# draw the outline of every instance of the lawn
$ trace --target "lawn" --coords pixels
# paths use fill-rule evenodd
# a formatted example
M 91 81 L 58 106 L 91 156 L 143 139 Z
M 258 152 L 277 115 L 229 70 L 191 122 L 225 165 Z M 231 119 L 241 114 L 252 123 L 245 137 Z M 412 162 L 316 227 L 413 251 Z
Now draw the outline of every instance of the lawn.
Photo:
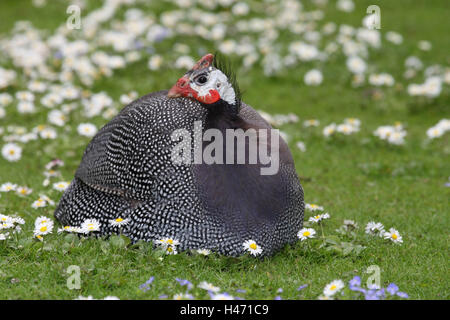
M 381 47 L 373 48 L 366 44 L 366 81 L 358 86 L 352 85 L 353 76 L 346 66 L 347 58 L 340 47 L 325 60 L 302 61 L 270 74 L 264 71 L 260 57 L 254 65 L 244 69 L 238 54 L 228 54 L 236 67 L 238 80 L 246 103 L 273 116 L 292 113 L 298 116 L 299 121 L 279 125 L 279 129 L 286 134 L 304 191 L 306 203 L 321 205 L 330 216 L 319 225 L 307 220 L 316 214 L 305 210 L 305 222 L 317 231 L 316 237 L 285 248 L 273 256 L 261 259 L 246 255 L 238 258 L 184 253 L 165 255 L 148 243 L 127 245 L 127 239 L 115 236 L 111 239 L 79 238 L 73 234 L 56 232 L 58 225 L 40 241 L 33 236 L 34 222 L 39 215 L 53 218 L 54 204 L 35 209 L 31 206 L 43 193 L 56 203 L 63 193 L 53 188 L 53 182 L 71 181 L 90 138 L 77 133 L 79 123 L 91 123 L 100 128 L 109 121 L 110 115 L 86 116 L 80 98 L 71 100 L 74 108 L 64 107 L 65 101 L 49 108 L 42 105 L 42 97 L 48 92 L 36 93 L 34 113 L 19 112 L 16 91 L 25 91 L 31 78 L 9 54 L 0 55 L 0 68 L 17 71 L 14 79 L 0 90 L 14 97 L 0 116 L 0 148 L 12 141 L 23 149 L 20 159 L 12 162 L 0 156 L 0 185 L 8 182 L 33 189 L 29 195 L 20 195 L 13 191 L 0 193 L 0 214 L 22 217 L 25 221 L 20 232 L 0 242 L 0 299 L 74 299 L 80 296 L 99 298 L 113 296 L 123 299 L 170 299 L 188 289 L 175 278 L 188 280 L 195 286 L 188 291 L 197 299 L 209 298 L 207 291 L 196 286 L 203 280 L 236 297 L 247 299 L 317 299 L 332 280 L 341 279 L 346 287 L 332 297 L 339 299 L 362 298 L 349 288 L 348 281 L 359 275 L 364 285 L 371 274 L 365 272 L 372 265 L 379 267 L 381 288 L 394 283 L 412 299 L 449 299 L 449 204 L 450 148 L 448 132 L 432 140 L 425 133 L 442 119 L 450 119 L 449 79 L 450 45 L 448 34 L 450 28 L 448 0 L 418 1 L 356 1 L 352 12 L 344 12 L 336 7 L 336 1 L 329 0 L 327 5 L 319 5 L 312 1 L 304 1 L 303 12 L 322 11 L 323 18 L 308 24 L 307 18 L 301 22 L 322 34 L 325 23 L 334 22 L 338 30 L 323 36 L 316 45 L 322 51 L 338 35 L 340 24 L 359 28 L 369 5 L 376 4 L 381 8 Z M 174 62 L 179 56 L 190 55 L 195 61 L 203 53 L 216 50 L 222 40 L 207 40 L 191 35 L 183 35 L 173 26 L 174 36 L 152 46 L 135 49 L 139 57 L 122 68 L 112 69 L 112 75 L 96 75 L 91 83 L 81 81 L 75 76 L 73 83 L 86 97 L 103 91 L 114 101 L 105 110 L 112 114 L 123 106 L 120 96 L 134 91 L 140 96 L 155 91 L 170 88 L 186 70 L 175 67 Z M 65 28 L 67 1 L 49 1 L 44 7 L 34 7 L 30 1 L 2 0 L 0 4 L 0 42 L 11 41 L 16 21 L 30 21 L 34 28 L 43 30 L 42 39 L 48 39 L 59 25 Z M 177 8 L 174 3 L 137 1 L 132 5 L 123 6 L 99 28 L 108 30 L 124 19 L 124 13 L 131 7 L 140 8 L 144 16 L 151 16 L 157 21 L 161 15 Z M 408 84 L 423 83 L 429 76 L 446 73 L 441 92 L 433 97 L 413 96 L 408 93 Z M 407 133 L 403 145 L 392 144 L 373 135 L 379 126 L 393 126 L 398 121 Z M 304 39 L 304 33 L 298 35 L 281 28 L 269 47 L 286 57 L 290 43 Z M 347 135 L 337 133 L 325 138 L 322 130 L 331 123 L 341 124 L 347 117 L 361 120 L 360 131 Z M 402 237 L 402 244 L 367 234 L 364 229 L 369 221 L 381 222 L 387 230 L 394 227 Z M 126 56 L 126 52 L 84 37 L 83 28 L 67 34 L 67 39 L 85 39 L 91 46 L 89 56 L 98 49 L 112 55 Z M 16 137 L 31 132 L 40 125 L 54 128 L 55 139 L 43 138 L 22 142 Z M 59 176 L 49 178 L 49 184 L 44 187 L 46 164 L 56 158 L 63 160 Z M 368 82 L 369 74 L 389 73 L 396 81 L 392 86 L 377 86 Z M 69 289 L 67 268 L 72 265 L 80 267 L 80 289 Z M 423 65 L 411 78 L 405 77 L 405 60 L 411 56 L 419 58 Z M 304 75 L 314 67 L 323 73 L 323 81 L 317 86 L 304 84 Z M 244 20 L 254 16 L 265 17 L 263 2 L 249 1 L 250 12 L 238 18 Z M 49 122 L 48 114 L 52 110 L 66 110 L 66 121 L 60 126 Z M 150 70 L 147 61 L 156 54 L 162 55 L 165 63 L 157 70 Z M 386 40 L 387 31 L 394 31 L 403 36 L 403 42 L 398 45 Z M 353 220 L 359 227 L 353 232 L 342 230 L 343 220 Z M 62 60 L 49 56 L 45 64 L 58 71 Z M 85 14 L 100 7 L 100 2 L 90 2 L 82 11 L 82 21 Z M 318 127 L 303 125 L 309 119 L 319 120 Z M 139 287 L 151 277 L 155 278 L 148 288 Z M 230 12 L 229 8 L 216 8 L 210 12 Z M 424 40 L 432 45 L 430 50 L 419 44 Z M 296 146 L 298 141 L 305 143 L 306 152 Z M 225 39 L 241 36 L 236 32 Z M 279 2 L 267 1 L 277 8 Z M 401 298 L 386 294 L 386 298 Z

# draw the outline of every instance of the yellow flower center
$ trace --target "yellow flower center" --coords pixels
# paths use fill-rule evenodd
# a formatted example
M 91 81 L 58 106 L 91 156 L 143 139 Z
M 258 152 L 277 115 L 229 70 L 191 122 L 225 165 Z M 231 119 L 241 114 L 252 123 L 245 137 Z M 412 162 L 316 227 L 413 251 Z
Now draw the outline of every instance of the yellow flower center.
M 167 242 L 167 243 L 172 245 L 173 244 L 173 240 L 172 239 L 168 239 Z
M 337 286 L 333 284 L 330 288 L 330 290 L 336 290 Z
M 172 252 L 174 250 L 170 247 L 168 247 L 167 250 L 168 252 Z
M 46 226 L 42 226 L 40 229 L 41 232 L 43 232 L 47 231 L 47 227 Z
M 307 237 L 308 236 L 312 233 L 308 232 L 310 231 L 306 231 L 302 234 Z
M 25 194 L 27 192 L 26 189 L 21 189 L 20 192 L 21 194 Z
M 256 243 L 252 243 L 252 245 L 251 243 L 249 247 L 254 250 L 258 249 L 257 248 L 257 247 Z
M 15 153 L 15 151 L 14 150 L 10 150 L 9 153 L 10 155 L 14 155 Z
M 399 237 L 395 234 L 392 234 L 392 238 L 395 240 Z
M 313 218 L 318 219 L 320 218 L 320 215 L 318 215 Z
M 122 218 L 118 218 L 114 221 L 118 222 L 122 222 L 124 220 Z

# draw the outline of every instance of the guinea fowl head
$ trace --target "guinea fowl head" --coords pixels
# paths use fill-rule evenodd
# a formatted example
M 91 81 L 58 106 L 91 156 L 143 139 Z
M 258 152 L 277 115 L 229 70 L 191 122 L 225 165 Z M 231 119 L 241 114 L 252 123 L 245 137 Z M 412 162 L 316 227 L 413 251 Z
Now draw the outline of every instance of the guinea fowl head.
M 221 58 L 209 53 L 204 56 L 182 77 L 178 81 L 168 92 L 168 97 L 171 98 L 183 97 L 195 99 L 201 103 L 211 111 L 216 111 L 221 110 L 230 112 L 236 115 L 239 113 L 240 105 L 240 96 L 238 87 L 234 76 L 228 64 Z

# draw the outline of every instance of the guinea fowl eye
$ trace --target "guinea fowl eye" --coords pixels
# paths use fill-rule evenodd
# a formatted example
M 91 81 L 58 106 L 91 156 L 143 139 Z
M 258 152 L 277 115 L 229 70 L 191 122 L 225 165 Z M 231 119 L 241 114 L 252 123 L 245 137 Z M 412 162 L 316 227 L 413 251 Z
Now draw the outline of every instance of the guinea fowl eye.
M 200 75 L 202 76 L 197 77 L 195 80 L 196 83 L 200 85 L 202 85 L 206 83 L 208 79 L 207 78 L 205 75 Z

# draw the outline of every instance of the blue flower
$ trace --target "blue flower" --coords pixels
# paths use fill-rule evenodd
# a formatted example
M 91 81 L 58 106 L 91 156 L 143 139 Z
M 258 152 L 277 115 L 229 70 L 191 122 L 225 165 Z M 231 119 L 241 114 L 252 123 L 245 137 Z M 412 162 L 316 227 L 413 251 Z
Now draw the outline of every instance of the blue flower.
M 139 286 L 139 288 L 145 292 L 150 289 L 150 286 L 151 284 L 154 280 L 154 276 L 151 276 L 147 281 Z
M 391 295 L 396 295 L 402 298 L 407 298 L 409 297 L 407 293 L 399 291 L 399 287 L 396 284 L 392 283 L 391 284 L 390 283 L 386 289 L 386 291 Z
M 297 288 L 297 291 L 301 291 L 302 290 L 308 286 L 306 283 L 305 285 L 303 285 Z
M 188 280 L 184 279 L 176 278 L 176 281 L 182 286 L 187 286 L 187 287 L 188 292 L 191 288 L 192 290 L 193 284 Z

